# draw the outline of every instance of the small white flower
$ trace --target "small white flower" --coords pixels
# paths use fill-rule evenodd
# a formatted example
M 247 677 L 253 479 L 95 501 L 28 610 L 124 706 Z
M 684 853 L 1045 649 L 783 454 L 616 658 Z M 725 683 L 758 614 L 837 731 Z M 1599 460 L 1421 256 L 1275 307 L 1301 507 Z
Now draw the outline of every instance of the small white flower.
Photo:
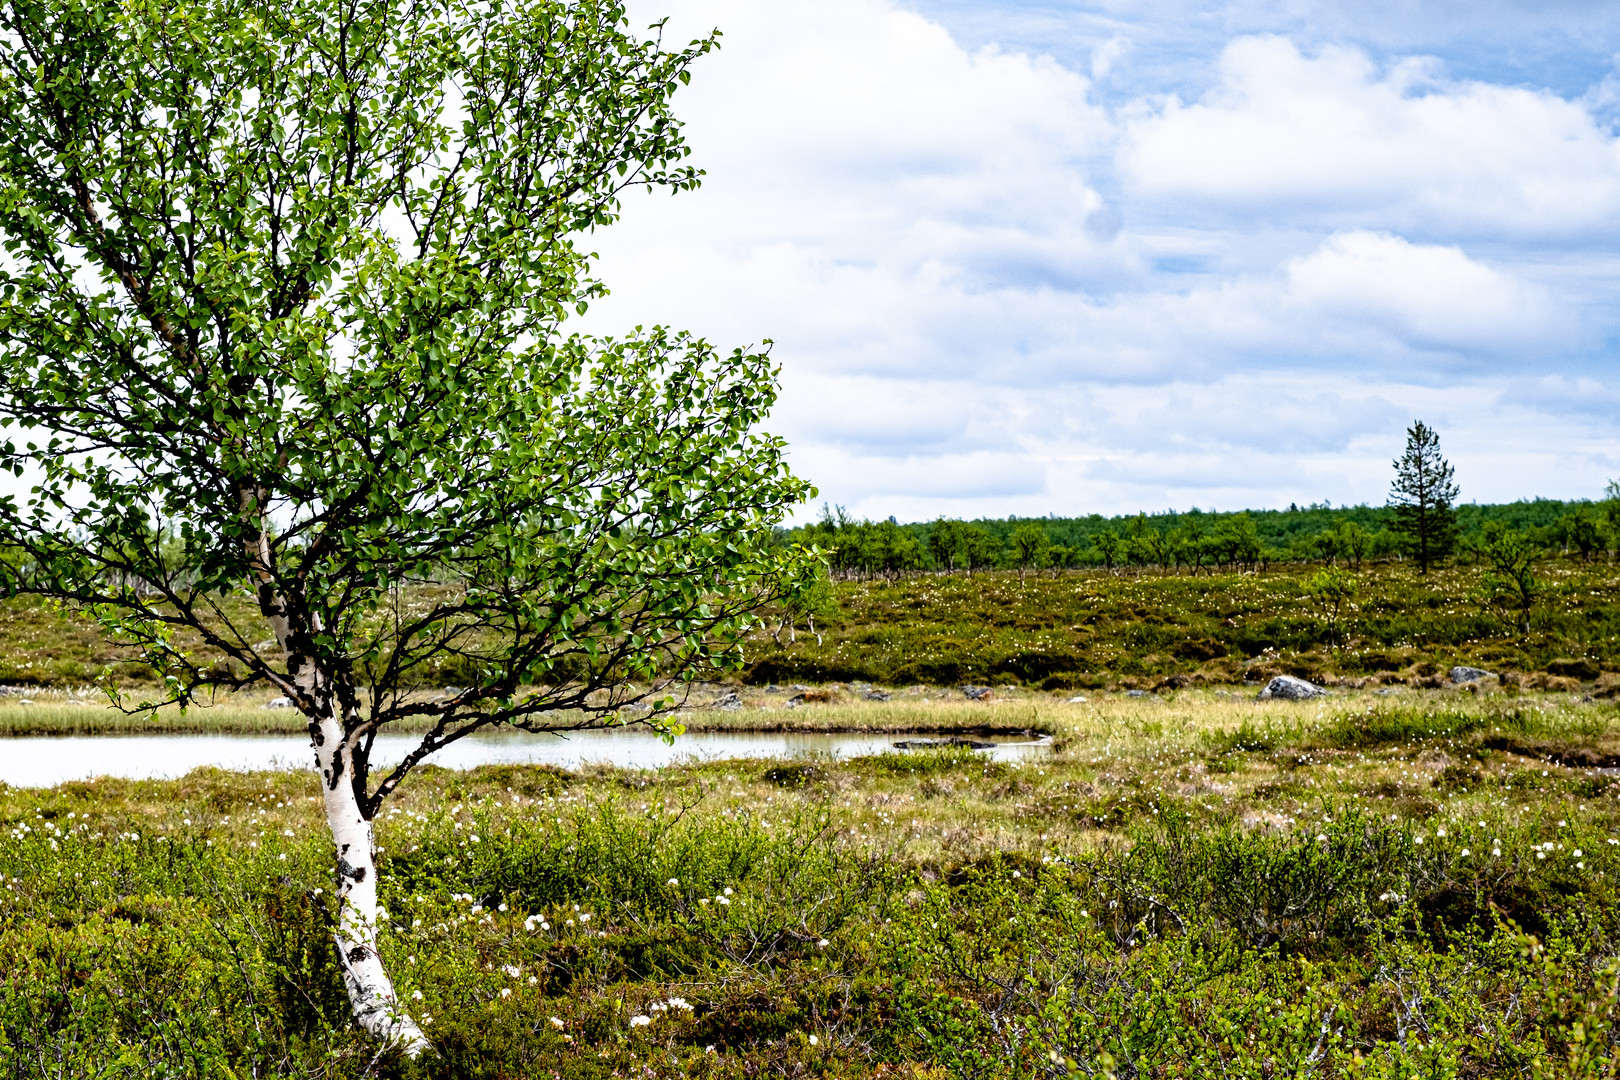
M 501 970 L 513 978 L 519 978 L 522 974 L 522 968 L 516 965 L 504 965 Z
M 551 929 L 551 925 L 547 922 L 543 921 L 540 924 L 541 929 L 544 931 L 548 931 Z
M 563 1029 L 565 1025 L 564 1021 L 560 1018 L 556 1016 L 551 1016 L 549 1019 L 549 1023 L 555 1028 L 559 1030 Z
M 509 997 L 513 991 L 509 988 L 502 988 L 500 992 L 500 997 L 505 998 Z
M 650 1016 L 642 1014 L 632 1015 L 629 1021 L 630 1027 L 641 1027 L 650 1025 L 653 1022 Z
M 1326 842 L 1328 838 L 1325 834 L 1318 834 L 1316 838 L 1318 842 Z
M 1437 831 L 1436 836 L 1440 838 L 1446 837 L 1447 833 L 1444 828 L 1438 828 Z
M 809 1045 L 814 1046 L 818 1045 L 819 1041 L 817 1035 L 811 1034 L 808 1038 Z
M 670 878 L 667 883 L 671 887 L 678 886 L 679 882 L 678 878 Z
M 1583 851 L 1578 848 L 1572 852 L 1572 856 L 1578 859 L 1583 856 Z
M 413 1000 L 419 1001 L 423 1000 L 423 994 L 418 990 L 413 992 L 411 996 Z
M 527 984 L 532 986 L 538 984 L 538 980 L 536 976 L 530 975 L 527 980 Z
M 1466 857 L 1471 854 L 1470 849 L 1464 848 L 1460 853 L 1462 857 Z
M 499 904 L 497 910 L 500 912 L 504 912 L 508 911 L 508 905 L 504 902 Z
M 1424 842 L 1423 837 L 1419 836 L 1414 838 L 1414 845 L 1422 845 Z
M 1017 870 L 1013 870 L 1011 874 L 1012 878 L 1017 879 L 1021 879 L 1021 873 Z M 812 1035 L 812 1040 L 814 1037 Z
M 579 917 L 581 923 L 589 922 L 592 917 L 590 913 L 582 913 Z
M 728 896 L 733 895 L 733 890 L 728 887 L 723 890 L 723 895 Z
M 682 998 L 676 997 L 670 997 L 665 1004 L 669 1008 L 673 1008 L 691 1012 L 694 1008 L 689 1002 Z

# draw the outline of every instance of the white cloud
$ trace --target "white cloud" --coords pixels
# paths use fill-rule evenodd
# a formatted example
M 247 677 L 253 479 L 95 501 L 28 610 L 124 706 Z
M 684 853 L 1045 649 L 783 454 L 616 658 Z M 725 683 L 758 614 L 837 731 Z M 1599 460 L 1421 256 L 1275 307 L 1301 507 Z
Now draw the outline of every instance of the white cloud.
M 1619 203 L 1613 142 L 1580 103 L 1517 88 L 1448 81 L 1434 64 L 1417 59 L 1379 67 L 1348 47 L 1304 54 L 1282 38 L 1240 38 L 1220 55 L 1214 89 L 1191 104 L 1146 98 L 1114 114 L 1097 102 L 1092 78 L 1120 79 L 1138 53 L 1124 41 L 1087 54 L 1091 78 L 1050 60 L 994 49 L 965 50 L 937 25 L 886 0 L 774 6 L 737 0 L 678 0 L 667 40 L 724 28 L 724 46 L 675 99 L 706 182 L 698 193 L 629 200 L 624 223 L 592 239 L 613 295 L 589 315 L 592 330 L 658 321 L 692 329 L 727 346 L 774 338 L 785 389 L 770 426 L 790 440 L 795 467 L 832 500 L 871 517 L 1110 511 L 1178 505 L 1255 506 L 1322 499 L 1380 501 L 1403 428 L 1416 415 L 1438 426 L 1458 461 L 1494 484 L 1464 494 L 1499 499 L 1588 488 L 1620 445 L 1612 423 L 1592 411 L 1571 425 L 1550 391 L 1528 404 L 1504 397 L 1504 385 L 1529 365 L 1600 366 L 1618 321 L 1612 299 L 1620 262 L 1572 248 L 1606 231 Z M 1495 428 L 1514 424 L 1511 455 Z
M 1245 213 L 1283 214 L 1339 224 L 1360 223 L 1407 231 L 1446 229 L 1491 235 L 1526 233 L 1585 239 L 1593 229 L 1612 235 L 1620 205 L 1620 143 L 1594 121 L 1587 105 L 1543 91 L 1478 82 L 1447 82 L 1430 62 L 1410 58 L 1380 72 L 1362 51 L 1330 46 L 1309 58 L 1283 37 L 1261 36 L 1232 41 L 1221 57 L 1219 85 L 1192 105 L 1171 97 L 1156 106 L 1144 105 L 1129 124 L 1119 162 L 1134 191 L 1159 200 L 1195 200 Z
M 1317 251 L 1289 262 L 1287 299 L 1308 321 L 1324 326 L 1324 331 L 1368 329 L 1415 348 L 1517 353 L 1534 345 L 1566 344 L 1551 305 L 1541 291 L 1470 258 L 1457 247 L 1413 244 L 1389 234 L 1354 231 L 1331 236 Z

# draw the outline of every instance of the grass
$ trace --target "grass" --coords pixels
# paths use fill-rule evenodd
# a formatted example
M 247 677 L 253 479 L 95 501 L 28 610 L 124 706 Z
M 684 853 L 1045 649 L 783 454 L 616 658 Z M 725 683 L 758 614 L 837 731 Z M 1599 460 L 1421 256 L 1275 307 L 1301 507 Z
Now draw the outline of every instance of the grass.
M 1553 558 L 1539 570 L 1546 590 L 1524 635 L 1481 603 L 1482 569 L 1455 564 L 1421 576 L 1402 563 L 1371 563 L 1354 573 L 1359 589 L 1330 641 L 1327 615 L 1308 595 L 1307 582 L 1320 566 L 1284 563 L 1258 573 L 1171 574 L 1158 571 L 1073 571 L 1025 576 L 1007 571 L 835 583 L 835 608 L 817 618 L 821 638 L 801 632 L 794 643 L 760 629 L 748 644 L 743 684 L 761 691 L 769 684 L 871 683 L 890 688 L 974 683 L 1062 690 L 1235 686 L 1289 673 L 1336 685 L 1437 684 L 1453 664 L 1467 663 L 1504 673 L 1523 687 L 1620 691 L 1620 564 Z M 82 614 L 22 599 L 0 602 L 0 686 L 85 692 L 100 677 L 126 687 L 150 687 L 152 674 L 107 640 Z M 203 665 L 223 662 L 199 642 L 182 640 Z M 257 619 L 239 598 L 229 601 L 234 616 L 251 628 Z M 450 685 L 464 680 L 448 667 L 437 681 Z
M 653 772 L 510 766 L 418 773 L 379 819 L 386 959 L 440 1053 L 413 1065 L 378 1054 L 353 1034 L 324 930 L 330 874 L 315 779 L 307 774 L 198 772 L 166 783 L 100 780 L 44 790 L 0 789 L 0 1076 L 516 1077 L 1585 1076 L 1613 1075 L 1620 829 L 1620 726 L 1612 706 L 1553 695 L 1411 691 L 1292 704 L 1188 690 L 1142 700 L 1101 693 L 1073 706 L 1027 690 L 984 705 L 928 694 L 791 709 L 794 722 L 883 725 L 893 715 L 950 725 L 1036 722 L 1055 737 L 1049 758 L 1005 765 L 956 747 L 863 759 L 696 763 Z M 779 708 L 713 715 L 722 724 L 781 718 Z
M 1332 641 L 1325 614 L 1307 594 L 1306 581 L 1320 566 L 1280 565 L 1259 573 L 1184 574 L 1088 571 L 1023 576 L 1009 571 L 839 582 L 835 589 L 837 608 L 816 620 L 822 639 L 800 632 L 796 644 L 761 634 L 753 646 L 749 682 L 867 681 L 884 685 L 980 683 L 1037 686 L 1052 690 L 1238 684 L 1284 674 L 1357 685 L 1436 681 L 1455 663 L 1475 664 L 1493 671 L 1537 673 L 1531 683 L 1570 687 L 1620 670 L 1620 566 L 1556 559 L 1541 569 L 1548 592 L 1524 636 L 1476 600 L 1483 572 L 1475 566 L 1450 566 L 1423 576 L 1398 563 L 1370 564 L 1354 574 L 1360 590 Z

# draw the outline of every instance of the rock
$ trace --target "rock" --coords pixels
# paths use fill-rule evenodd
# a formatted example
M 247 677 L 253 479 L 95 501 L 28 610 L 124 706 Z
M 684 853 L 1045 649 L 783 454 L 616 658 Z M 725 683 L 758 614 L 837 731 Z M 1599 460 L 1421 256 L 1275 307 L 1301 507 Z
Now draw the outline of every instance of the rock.
M 1494 673 L 1475 667 L 1463 665 L 1458 665 L 1449 670 L 1448 677 L 1453 684 L 1461 684 L 1475 682 L 1483 679 L 1496 677 Z
M 1279 675 L 1270 680 L 1258 695 L 1258 700 L 1304 700 L 1323 696 L 1327 693 L 1325 689 L 1309 681 L 1286 675 Z
M 959 746 L 975 749 L 986 749 L 993 748 L 995 744 L 991 742 L 970 739 L 962 737 L 951 737 L 943 739 L 919 739 L 899 741 L 892 744 L 895 748 L 905 750 L 938 748 Z
M 765 688 L 765 693 L 772 694 L 781 693 L 782 691 L 781 687 L 772 683 Z
M 885 702 L 889 701 L 893 695 L 889 692 L 878 690 L 874 688 L 867 691 L 864 695 L 865 699 L 874 701 Z
M 805 694 L 801 693 L 788 698 L 784 704 L 786 708 L 796 708 L 804 704 L 805 698 Z
M 1066 704 L 1073 704 L 1086 703 L 1088 699 L 1082 695 L 1078 695 L 1067 699 Z
M 1144 698 L 1150 696 L 1147 691 L 1139 689 L 1133 689 L 1126 692 L 1126 697 L 1137 698 Z
M 293 703 L 289 697 L 281 696 L 271 700 L 265 704 L 264 708 L 269 709 L 274 709 L 293 708 Z
M 713 703 L 712 708 L 725 711 L 738 711 L 744 706 L 737 691 L 729 691 L 722 695 Z
M 793 684 L 791 688 L 796 691 L 800 691 L 801 692 L 806 691 L 809 689 L 807 686 L 800 684 Z
M 991 696 L 991 689 L 987 687 L 979 687 L 970 685 L 962 687 L 962 691 L 966 697 L 972 700 L 988 700 Z

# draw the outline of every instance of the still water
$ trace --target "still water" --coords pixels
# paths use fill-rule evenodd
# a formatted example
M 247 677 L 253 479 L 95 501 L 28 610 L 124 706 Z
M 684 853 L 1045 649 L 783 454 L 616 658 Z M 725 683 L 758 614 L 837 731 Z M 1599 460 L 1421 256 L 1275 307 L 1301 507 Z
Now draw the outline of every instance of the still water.
M 811 754 L 850 757 L 895 751 L 892 744 L 906 735 L 794 733 L 699 733 L 683 735 L 672 746 L 645 732 L 615 730 L 571 733 L 565 737 L 512 732 L 468 737 L 434 754 L 428 761 L 447 768 L 464 769 L 487 764 L 544 763 L 569 768 L 598 763 L 624 768 L 651 769 L 683 761 L 746 758 L 789 758 Z M 19 787 L 41 787 L 100 775 L 136 779 L 179 777 L 201 765 L 237 770 L 313 768 L 313 756 L 306 737 L 290 735 L 118 735 L 113 736 L 0 738 L 0 782 Z M 373 751 L 374 768 L 400 759 L 419 743 L 419 735 L 379 736 Z M 1002 760 L 1048 752 L 1045 743 L 996 739 L 994 747 L 980 752 Z

